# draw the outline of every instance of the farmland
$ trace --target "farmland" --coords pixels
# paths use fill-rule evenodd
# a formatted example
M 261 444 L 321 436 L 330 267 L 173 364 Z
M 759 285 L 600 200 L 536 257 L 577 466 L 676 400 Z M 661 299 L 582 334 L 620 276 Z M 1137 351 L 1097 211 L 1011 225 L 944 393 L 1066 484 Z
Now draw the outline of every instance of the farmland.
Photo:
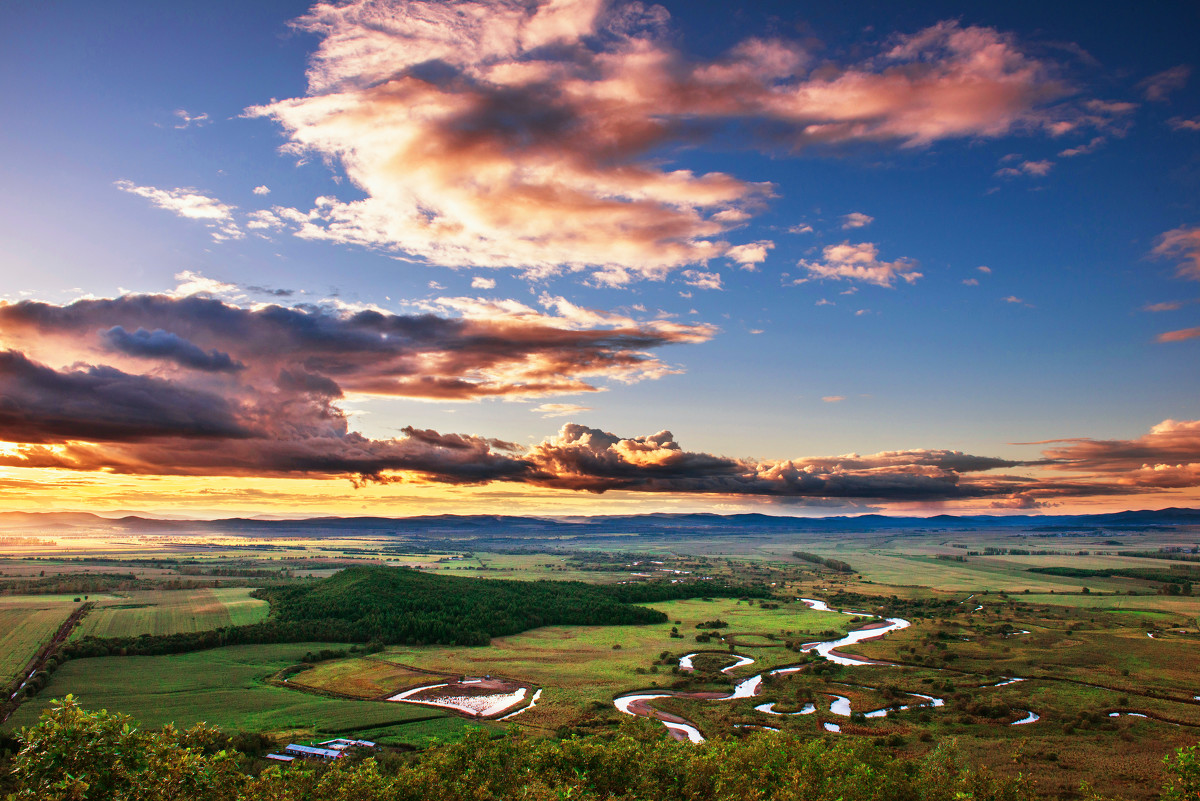
M 214 588 L 190 590 L 134 591 L 122 596 L 99 601 L 96 608 L 84 619 L 75 636 L 121 637 L 168 634 L 209 630 L 226 626 L 258 622 L 266 617 L 267 603 L 250 597 L 248 588 Z
M 951 741 L 966 761 L 1005 775 L 1030 775 L 1044 793 L 1071 795 L 1083 781 L 1130 799 L 1149 798 L 1160 782 L 1163 751 L 1195 741 L 1200 725 L 1195 654 L 1200 647 L 1200 595 L 1175 593 L 1148 575 L 1191 575 L 1187 562 L 1142 556 L 1188 547 L 1197 531 L 1187 528 L 1062 534 L 1021 531 L 845 531 L 835 536 L 775 533 L 601 536 L 565 550 L 556 539 L 510 552 L 435 544 L 425 552 L 375 537 L 193 542 L 175 536 L 168 551 L 154 552 L 152 537 L 133 541 L 126 556 L 99 558 L 101 546 L 78 547 L 68 559 L 10 559 L 3 568 L 14 580 L 49 583 L 120 573 L 132 584 L 89 597 L 96 605 L 74 638 L 182 634 L 263 621 L 268 607 L 249 592 L 263 586 L 267 597 L 302 597 L 347 566 L 403 565 L 441 579 L 583 580 L 617 596 L 638 582 L 731 581 L 765 589 L 769 597 L 697 597 L 640 604 L 664 614 L 667 620 L 636 625 L 549 625 L 495 637 L 485 646 L 416 645 L 402 637 L 351 652 L 347 642 L 230 646 L 164 656 L 106 656 L 66 661 L 5 726 L 28 725 L 56 697 L 75 692 L 85 705 L 128 712 L 149 725 L 207 721 L 228 730 L 255 730 L 295 739 L 349 733 L 392 744 L 424 744 L 432 737 L 454 737 L 473 722 L 449 713 L 379 700 L 410 687 L 463 676 L 492 675 L 542 689 L 538 705 L 510 721 L 534 737 L 611 733 L 627 717 L 613 708 L 613 698 L 634 691 L 679 694 L 655 701 L 656 708 L 689 720 L 708 738 L 738 737 L 765 727 L 786 729 L 803 738 L 826 737 L 825 723 L 838 723 L 842 733 L 916 759 Z M 851 615 L 813 611 L 797 598 L 826 598 L 833 607 L 907 619 L 913 625 L 848 650 L 888 664 L 838 667 L 800 652 L 800 644 L 832 639 L 863 623 Z M 0 595 L 0 610 L 16 609 L 30 649 L 52 616 L 32 612 L 74 608 L 72 595 Z M 388 620 L 378 587 L 334 597 L 317 594 L 296 609 L 328 617 L 351 607 Z M 737 681 L 788 664 L 804 670 L 766 679 L 755 696 L 721 701 Z M 866 719 L 834 710 L 835 695 L 857 713 L 903 704 L 912 708 Z M 828 569 L 795 552 L 850 564 L 850 572 Z M 679 671 L 679 656 L 696 652 L 694 672 Z M 806 715 L 777 715 L 755 709 L 769 703 L 782 713 L 813 709 Z M 917 702 L 918 695 L 943 700 L 941 707 Z M 740 656 L 755 662 L 723 673 Z M 1078 575 L 1033 572 L 1048 567 Z M 1033 712 L 1035 723 L 1012 725 Z M 488 582 L 461 585 L 482 592 Z
M 0 681 L 5 682 L 13 678 L 62 625 L 78 604 L 69 599 L 32 596 L 0 597 Z
M 87 708 L 104 708 L 126 712 L 151 727 L 173 723 L 186 726 L 203 721 L 228 731 L 267 731 L 282 737 L 311 739 L 318 736 L 391 729 L 397 742 L 423 741 L 427 736 L 444 736 L 460 728 L 463 722 L 438 711 L 397 704 L 361 702 L 297 692 L 267 681 L 277 672 L 298 662 L 304 651 L 331 646 L 317 643 L 301 643 L 283 646 L 236 646 L 188 654 L 154 657 L 109 657 L 68 662 L 54 675 L 50 692 L 39 697 L 48 701 L 50 694 L 74 693 Z M 41 703 L 26 703 L 9 722 L 14 727 L 33 724 L 41 710 Z M 419 721 L 410 741 L 406 725 Z

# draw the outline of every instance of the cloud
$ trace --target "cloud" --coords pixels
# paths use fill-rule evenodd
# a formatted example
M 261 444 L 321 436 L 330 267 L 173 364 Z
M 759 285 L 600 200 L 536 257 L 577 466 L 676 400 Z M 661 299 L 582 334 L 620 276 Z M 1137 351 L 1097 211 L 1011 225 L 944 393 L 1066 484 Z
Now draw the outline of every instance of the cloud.
M 741 265 L 742 269 L 753 270 L 757 269 L 757 265 L 765 261 L 768 255 L 768 251 L 775 247 L 774 241 L 766 240 L 761 240 L 756 242 L 735 246 L 726 251 L 725 257 Z
M 993 270 L 989 267 L 985 266 L 980 266 L 975 269 L 980 272 L 986 274 L 991 274 Z
M 1063 444 L 1043 451 L 1046 465 L 1054 469 L 1114 477 L 1118 485 L 1164 489 L 1200 486 L 1200 421 L 1179 421 L 1168 419 L 1152 427 L 1146 435 L 1133 440 L 1109 440 L 1073 439 L 1034 444 Z
M 1186 302 L 1182 301 L 1173 301 L 1171 302 L 1164 302 L 1144 305 L 1141 309 L 1143 311 L 1156 313 L 1161 312 L 1178 310 L 1184 306 Z
M 261 185 L 254 187 L 253 194 L 263 196 L 270 194 L 271 191 L 269 187 L 265 185 Z
M 861 228 L 866 226 L 873 222 L 875 218 L 869 215 L 859 212 L 853 212 L 842 217 L 843 222 L 841 227 L 845 230 Z
M 1177 117 L 1169 118 L 1167 123 L 1172 130 L 1181 131 L 1191 131 L 1193 132 L 1200 131 L 1200 118 L 1192 118 L 1192 119 Z
M 489 397 L 528 398 L 601 390 L 600 381 L 635 382 L 679 372 L 646 352 L 669 343 L 705 341 L 714 333 L 710 327 L 659 320 L 641 323 L 619 315 L 585 309 L 546 295 L 543 312 L 515 302 L 442 297 L 418 315 L 396 315 L 378 311 L 260 304 L 245 308 L 204 296 L 128 295 L 117 298 L 83 300 L 62 306 L 30 301 L 0 305 L 0 335 L 8 349 L 0 352 L 0 440 L 18 444 L 0 459 L 6 465 L 158 475 L 303 475 L 348 477 L 355 481 L 380 480 L 391 470 L 444 483 L 478 483 L 527 472 L 527 465 L 512 458 L 513 445 L 489 438 L 405 429 L 403 437 L 374 441 L 350 429 L 348 415 L 337 405 L 347 393 L 438 400 L 469 400 Z M 68 367 L 56 368 L 48 359 L 66 360 Z M 587 408 L 564 403 L 566 413 Z
M 245 369 L 245 365 L 232 359 L 228 354 L 215 350 L 205 351 L 175 334 L 159 329 L 152 332 L 140 327 L 132 334 L 119 325 L 102 332 L 101 336 L 111 348 L 125 354 L 141 358 L 166 360 L 191 369 L 210 372 L 232 372 Z
M 233 213 L 237 207 L 223 203 L 192 188 L 180 188 L 167 190 L 137 185 L 130 181 L 122 179 L 115 182 L 115 186 L 121 190 L 146 198 L 158 207 L 172 212 L 182 217 L 201 221 L 213 229 L 212 236 L 215 241 L 244 238 L 244 234 L 236 224 Z
M 200 127 L 211 122 L 208 113 L 201 113 L 193 115 L 184 109 L 177 109 L 172 113 L 180 121 L 173 126 L 177 129 L 185 129 L 193 126 Z
M 1073 90 L 1056 76 L 1056 67 L 1025 54 L 1012 36 L 993 29 L 946 22 L 894 39 L 856 63 L 820 63 L 799 42 L 778 38 L 748 38 L 711 61 L 682 53 L 662 7 L 600 0 L 458 0 L 351 0 L 318 4 L 294 25 L 321 38 L 308 73 L 308 94 L 247 109 L 246 115 L 272 118 L 286 131 L 292 154 L 318 156 L 338 165 L 363 196 L 360 200 L 317 197 L 308 209 L 275 210 L 297 236 L 379 248 L 446 266 L 513 267 L 532 277 L 589 269 L 595 285 L 619 286 L 737 253 L 724 236 L 763 209 L 775 190 L 770 184 L 719 172 L 697 173 L 672 163 L 674 158 L 732 129 L 746 142 L 766 152 L 791 154 L 858 143 L 920 148 L 942 140 L 992 138 L 1020 131 L 1056 134 L 1104 123 L 1106 113 L 1063 101 Z
M 836 403 L 844 401 L 846 398 L 846 396 L 834 395 L 829 396 L 823 396 L 821 400 L 826 403 Z
M 1184 87 L 1190 75 L 1191 69 L 1188 65 L 1178 65 L 1149 77 L 1138 84 L 1146 100 L 1157 102 L 1166 102 L 1172 93 Z
M 1200 280 L 1200 226 L 1182 226 L 1166 232 L 1159 236 L 1155 245 L 1150 254 L 1159 258 L 1172 258 L 1181 260 L 1176 269 L 1176 277 L 1193 280 Z
M 685 270 L 682 275 L 686 284 L 702 289 L 720 290 L 723 288 L 721 274 L 691 270 Z
M 1106 142 L 1106 138 L 1102 136 L 1098 136 L 1091 139 L 1088 143 L 1065 149 L 1059 152 L 1058 156 L 1066 158 L 1075 157 L 1092 153 L 1101 147 Z
M 995 173 L 995 177 L 1010 178 L 1025 175 L 1040 177 L 1046 176 L 1051 170 L 1055 163 L 1048 160 L 1030 161 L 1026 160 L 1016 167 L 1008 167 L 1002 168 Z
M 979 286 L 979 281 L 974 278 L 962 279 L 962 284 L 969 286 Z
M 578 404 L 560 403 L 547 403 L 538 406 L 533 409 L 534 413 L 540 413 L 543 418 L 563 417 L 581 413 L 583 412 L 592 411 L 591 407 L 583 406 Z
M 1156 337 L 1156 341 L 1160 343 L 1177 342 L 1200 337 L 1200 327 L 1184 329 L 1161 333 Z
M 798 265 L 808 271 L 809 277 L 798 282 L 813 279 L 827 279 L 860 281 L 890 288 L 898 278 L 910 284 L 921 278 L 922 274 L 916 271 L 916 262 L 904 258 L 891 262 L 879 261 L 878 248 L 874 243 L 843 244 L 826 246 L 823 250 L 823 261 L 801 260 Z
M 18 351 L 0 350 L 0 440 L 32 444 L 58 443 L 76 440 L 101 440 L 111 442 L 138 442 L 167 437 L 206 440 L 244 439 L 251 436 L 252 428 L 239 418 L 235 404 L 213 392 L 180 386 L 170 381 L 148 376 L 132 375 L 110 367 L 88 365 L 60 372 L 33 361 Z
M 64 306 L 32 302 L 0 305 L 0 330 L 9 346 L 56 354 L 69 351 L 77 361 L 102 359 L 124 369 L 143 369 L 145 360 L 157 360 L 157 373 L 187 381 L 186 371 L 218 371 L 227 358 L 241 388 L 264 398 L 276 390 L 282 375 L 325 381 L 341 392 L 447 400 L 466 400 L 487 397 L 536 397 L 564 392 L 597 391 L 596 380 L 631 382 L 657 378 L 677 371 L 646 352 L 666 344 L 706 341 L 715 332 L 711 327 L 663 321 L 637 322 L 630 318 L 582 308 L 559 298 L 543 296 L 542 303 L 554 312 L 540 311 L 516 302 L 444 297 L 424 304 L 421 314 L 399 315 L 372 310 L 343 310 L 303 304 L 291 307 L 265 304 L 244 308 L 213 298 L 128 295 L 113 299 L 83 300 Z
M 471 280 L 471 287 L 477 289 L 483 289 L 487 290 L 494 289 L 496 285 L 495 279 L 494 279 L 477 276 Z
M 673 323 L 644 323 L 630 328 L 620 315 L 574 308 L 548 295 L 542 302 L 555 316 L 515 303 L 456 298 L 460 316 L 399 315 L 263 305 L 244 309 L 210 298 L 134 295 L 58 306 L 32 302 L 0 305 L 0 329 L 9 348 L 0 354 L 0 439 L 13 444 L 0 451 L 0 465 L 145 475 L 242 476 L 300 476 L 368 482 L 467 485 L 494 483 L 596 493 L 618 491 L 764 498 L 924 502 L 991 499 L 1019 509 L 1061 498 L 1142 493 L 1200 486 L 1200 421 L 1164 421 L 1138 440 L 1050 440 L 1038 461 L 1019 461 L 942 449 L 916 449 L 822 457 L 762 460 L 686 451 L 668 430 L 630 438 L 571 422 L 537 444 L 525 446 L 486 436 L 404 427 L 395 438 L 372 439 L 352 430 L 338 402 L 346 392 L 443 398 L 530 397 L 579 386 L 581 377 L 610 374 L 635 380 L 661 370 L 640 350 L 674 341 L 704 339 L 712 332 Z M 228 353 L 245 367 L 232 371 L 199 369 L 188 360 Z M 579 404 L 546 402 L 533 409 L 546 417 L 588 411 Z M 70 366 L 59 368 L 24 354 L 18 345 L 65 357 Z M 1070 473 L 1063 479 L 996 472 L 1029 468 Z M 153 360 L 153 375 L 131 370 Z
M 813 233 L 814 229 L 810 224 L 801 223 L 790 227 L 787 229 L 788 233 L 795 234 L 804 234 Z

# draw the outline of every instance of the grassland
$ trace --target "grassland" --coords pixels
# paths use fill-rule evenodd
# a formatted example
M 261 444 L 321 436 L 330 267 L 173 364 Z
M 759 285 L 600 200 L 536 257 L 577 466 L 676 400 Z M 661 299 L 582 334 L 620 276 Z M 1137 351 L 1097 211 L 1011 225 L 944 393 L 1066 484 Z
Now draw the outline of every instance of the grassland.
M 185 727 L 203 721 L 227 731 L 267 731 L 283 738 L 305 739 L 351 732 L 387 730 L 393 742 L 421 743 L 434 736 L 446 736 L 461 728 L 461 720 L 448 721 L 446 714 L 436 710 L 386 702 L 364 702 L 295 691 L 268 681 L 277 672 L 296 663 L 306 650 L 337 647 L 329 644 L 300 643 L 289 645 L 234 646 L 189 654 L 153 657 L 110 657 L 71 661 L 62 666 L 37 698 L 22 705 L 6 726 L 14 729 L 32 724 L 53 697 L 74 693 L 86 708 L 122 711 L 152 728 L 170 723 Z M 421 724 L 411 730 L 406 727 L 414 723 Z
M 79 605 L 71 599 L 55 597 L 45 598 L 38 596 L 8 596 L 0 600 L 0 685 L 5 684 L 19 673 L 26 664 L 53 635 Z
M 119 637 L 138 636 L 144 634 L 159 635 L 209 630 L 225 626 L 253 623 L 266 619 L 268 603 L 249 597 L 249 588 L 215 588 L 189 590 L 133 591 L 122 596 L 99 601 L 97 607 L 84 620 L 74 636 Z

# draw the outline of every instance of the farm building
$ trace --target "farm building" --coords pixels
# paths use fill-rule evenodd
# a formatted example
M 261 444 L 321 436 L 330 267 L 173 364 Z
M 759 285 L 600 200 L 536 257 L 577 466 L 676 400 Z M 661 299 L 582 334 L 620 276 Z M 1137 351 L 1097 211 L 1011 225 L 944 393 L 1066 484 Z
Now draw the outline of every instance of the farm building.
M 376 744 L 370 741 L 352 739 L 339 738 L 323 742 L 318 745 L 332 750 L 343 751 L 356 747 L 369 748 L 374 748 Z
M 319 748 L 293 744 L 289 744 L 284 750 L 286 754 L 308 758 L 331 759 L 336 759 L 340 758 L 344 755 L 342 751 L 324 748 Z

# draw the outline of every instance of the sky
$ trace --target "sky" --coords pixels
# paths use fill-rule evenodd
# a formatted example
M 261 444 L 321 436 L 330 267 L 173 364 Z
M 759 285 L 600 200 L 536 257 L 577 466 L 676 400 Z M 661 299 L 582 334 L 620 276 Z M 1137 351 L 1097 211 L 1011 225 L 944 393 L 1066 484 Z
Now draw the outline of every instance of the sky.
M 802 515 L 1076 513 L 1200 504 L 1200 9 L 1193 1 L 1132 4 L 1097 15 L 1095 3 L 962 3 L 626 2 L 619 0 L 354 0 L 334 2 L 17 2 L 7 4 L 0 40 L 0 238 L 0 510 L 67 510 L 188 516 L 366 514 L 596 514 L 703 511 Z

